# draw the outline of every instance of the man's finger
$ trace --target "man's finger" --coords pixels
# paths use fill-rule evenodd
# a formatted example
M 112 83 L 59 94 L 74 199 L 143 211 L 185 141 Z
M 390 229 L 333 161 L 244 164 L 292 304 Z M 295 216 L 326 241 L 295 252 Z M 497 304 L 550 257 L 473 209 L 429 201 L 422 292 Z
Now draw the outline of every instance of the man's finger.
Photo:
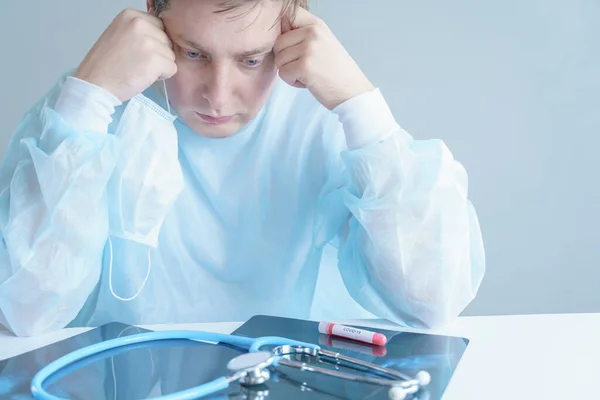
M 291 86 L 298 88 L 306 88 L 306 85 L 302 81 L 304 80 L 301 74 L 302 68 L 299 60 L 296 60 L 287 64 L 279 69 L 279 75 L 284 82 Z
M 172 49 L 173 48 L 173 44 L 169 37 L 168 36 L 165 31 L 153 29 L 152 32 L 152 36 L 164 45 L 167 46 Z
M 178 69 L 176 63 L 171 60 L 170 57 L 168 58 L 161 55 L 159 62 L 160 64 L 160 71 L 162 71 L 158 79 L 159 80 L 163 80 L 172 78 L 176 74 Z
M 291 31 L 286 33 L 279 36 L 276 41 L 273 48 L 274 53 L 276 54 L 282 51 L 287 48 L 298 44 L 304 41 L 305 37 L 305 33 L 301 29 L 299 30 Z
M 161 19 L 156 17 L 151 14 L 139 10 L 131 9 L 126 9 L 120 14 L 125 18 L 131 21 L 137 18 L 142 19 L 142 20 L 151 24 L 164 31 L 164 25 Z
M 317 17 L 316 17 L 308 11 L 302 7 L 298 7 L 295 16 L 291 21 L 292 29 L 296 29 L 314 24 L 318 21 Z
M 302 55 L 302 48 L 300 43 L 295 45 L 284 49 L 282 51 L 275 54 L 275 65 L 279 68 L 283 68 L 287 64 L 294 61 L 299 60 Z
M 149 13 L 143 12 L 142 11 L 142 15 L 144 16 L 144 19 L 151 23 L 160 29 L 164 31 L 164 25 L 163 20 Z
M 175 63 L 176 57 L 176 56 L 173 50 L 162 42 L 156 42 L 156 51 L 164 57 L 171 60 Z
M 286 12 L 283 16 L 282 14 L 281 23 L 281 33 L 283 34 L 287 33 L 292 30 L 292 24 L 290 20 L 290 12 Z
M 314 24 L 318 20 L 315 16 L 305 9 L 301 7 L 298 7 L 294 16 L 290 12 L 286 12 L 282 18 L 282 34 L 290 31 L 296 29 Z

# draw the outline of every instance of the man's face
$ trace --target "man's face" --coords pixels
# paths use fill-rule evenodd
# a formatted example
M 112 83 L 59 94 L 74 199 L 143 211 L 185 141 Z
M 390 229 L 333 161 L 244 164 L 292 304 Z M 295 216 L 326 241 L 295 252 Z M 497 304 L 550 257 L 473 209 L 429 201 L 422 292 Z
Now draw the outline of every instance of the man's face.
M 250 2 L 229 13 L 217 14 L 219 0 L 172 0 L 170 8 L 161 15 L 168 35 L 173 42 L 178 70 L 177 74 L 167 82 L 169 98 L 181 119 L 197 133 L 207 137 L 220 138 L 234 134 L 256 116 L 268 98 L 277 75 L 272 49 L 282 27 L 277 20 L 282 8 L 282 1 L 263 1 L 250 12 L 246 14 L 254 3 Z

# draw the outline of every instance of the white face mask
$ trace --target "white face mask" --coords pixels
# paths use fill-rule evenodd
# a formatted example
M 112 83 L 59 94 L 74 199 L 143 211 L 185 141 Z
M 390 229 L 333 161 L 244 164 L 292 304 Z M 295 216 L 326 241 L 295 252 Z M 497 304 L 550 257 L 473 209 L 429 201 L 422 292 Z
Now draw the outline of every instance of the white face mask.
M 157 246 L 160 229 L 167 214 L 184 186 L 183 176 L 178 157 L 178 147 L 177 132 L 173 123 L 176 117 L 171 114 L 168 97 L 167 102 L 168 112 L 143 95 L 138 95 L 130 100 L 120 120 L 115 135 L 120 139 L 121 154 L 108 187 L 109 195 L 110 228 L 109 243 L 110 249 L 109 284 L 111 293 L 117 298 L 123 301 L 133 300 L 140 294 L 149 276 L 151 267 L 150 258 L 151 248 Z M 114 293 L 112 282 L 112 268 L 113 258 L 111 236 L 136 242 L 148 246 L 148 271 L 140 288 L 133 297 L 125 299 Z

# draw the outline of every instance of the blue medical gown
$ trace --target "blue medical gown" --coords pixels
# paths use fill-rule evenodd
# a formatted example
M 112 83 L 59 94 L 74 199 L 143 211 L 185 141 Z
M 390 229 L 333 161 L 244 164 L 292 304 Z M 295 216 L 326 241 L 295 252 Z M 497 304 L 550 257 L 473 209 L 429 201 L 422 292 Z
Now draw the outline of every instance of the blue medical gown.
M 126 179 L 153 181 L 158 191 L 170 189 L 169 178 L 156 179 L 128 143 L 115 136 L 129 103 L 117 107 L 108 134 L 73 129 L 53 108 L 64 83 L 64 78 L 26 114 L 15 131 L 0 171 L 0 322 L 18 335 L 32 335 L 69 326 L 95 326 L 111 321 L 140 324 L 242 321 L 257 313 L 306 318 L 331 305 L 315 303 L 315 299 L 335 301 L 344 289 L 369 313 L 409 326 L 431 327 L 441 325 L 458 315 L 476 294 L 484 273 L 484 251 L 476 214 L 467 197 L 467 174 L 440 140 L 416 141 L 396 124 L 366 123 L 356 116 L 369 112 L 364 99 L 353 99 L 332 112 L 322 107 L 306 90 L 294 89 L 279 81 L 265 106 L 253 121 L 230 138 L 212 139 L 197 135 L 176 119 L 179 167 L 185 184 L 169 206 L 161 206 L 148 195 L 123 200 L 107 189 L 110 182 L 122 180 L 115 167 L 123 157 L 138 167 Z M 116 233 L 109 216 L 114 203 L 125 201 L 130 205 L 120 216 L 134 220 L 141 215 L 153 215 L 144 230 L 159 232 L 156 242 Z M 315 293 L 324 248 L 334 249 L 343 287 L 327 277 L 318 287 L 327 292 L 325 297 Z M 373 129 L 378 140 L 349 149 L 344 132 L 354 129 Z M 113 290 L 125 298 L 136 293 L 151 265 L 148 281 L 137 298 L 127 302 L 116 299 L 109 290 L 109 266 L 112 262 Z M 152 86 L 142 96 L 156 106 L 166 107 L 161 92 Z M 348 316 L 349 301 L 338 301 L 329 317 Z M 139 137 L 143 139 L 147 124 L 138 124 Z M 386 106 L 377 90 L 369 95 Z

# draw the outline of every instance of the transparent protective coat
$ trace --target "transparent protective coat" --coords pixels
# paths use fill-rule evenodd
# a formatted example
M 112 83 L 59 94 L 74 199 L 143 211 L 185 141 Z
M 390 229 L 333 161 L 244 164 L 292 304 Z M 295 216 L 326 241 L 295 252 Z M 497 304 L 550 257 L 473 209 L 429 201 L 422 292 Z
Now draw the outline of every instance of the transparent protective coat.
M 70 326 L 95 326 L 111 321 L 139 324 L 241 321 L 259 313 L 308 319 L 322 304 L 313 304 L 323 249 L 332 246 L 337 250 L 339 273 L 350 296 L 370 313 L 410 326 L 436 326 L 458 315 L 475 296 L 484 274 L 484 252 L 476 214 L 467 197 L 467 174 L 440 140 L 416 141 L 393 120 L 378 90 L 348 101 L 331 112 L 319 105 L 307 90 L 294 89 L 279 81 L 261 113 L 247 126 L 227 139 L 208 139 L 192 132 L 180 121 L 169 118 L 162 93 L 154 87 L 116 109 L 108 134 L 73 130 L 53 109 L 64 79 L 26 115 L 14 133 L 0 173 L 0 322 L 19 335 L 31 335 Z M 367 138 L 371 128 L 375 140 L 349 148 L 346 133 L 357 129 Z M 108 278 L 111 263 L 113 290 L 121 297 L 134 299 L 126 302 L 112 295 Z M 339 303 L 331 319 L 343 314 L 349 303 Z M 324 288 L 336 286 L 328 280 Z

